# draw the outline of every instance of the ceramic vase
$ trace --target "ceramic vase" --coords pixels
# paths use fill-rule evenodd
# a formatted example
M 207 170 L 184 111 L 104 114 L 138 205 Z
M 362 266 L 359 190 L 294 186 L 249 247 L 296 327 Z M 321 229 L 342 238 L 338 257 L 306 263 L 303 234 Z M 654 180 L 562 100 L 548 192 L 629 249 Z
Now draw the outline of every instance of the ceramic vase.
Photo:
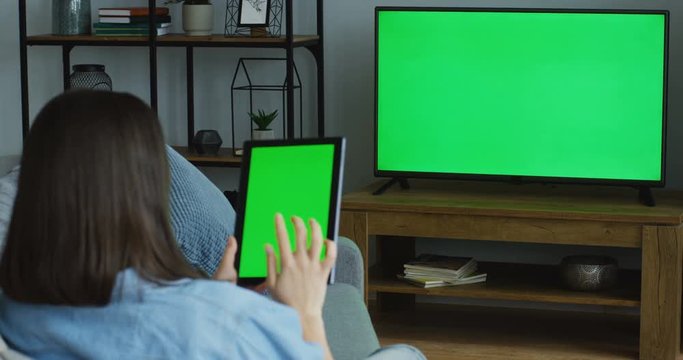
M 190 36 L 207 36 L 212 34 L 213 26 L 213 5 L 210 4 L 206 5 L 190 5 L 184 4 L 182 12 L 183 24 L 183 28 L 186 34 Z
M 274 130 L 270 129 L 266 129 L 268 130 L 253 130 L 252 133 L 252 139 L 255 140 L 273 140 L 274 138 Z

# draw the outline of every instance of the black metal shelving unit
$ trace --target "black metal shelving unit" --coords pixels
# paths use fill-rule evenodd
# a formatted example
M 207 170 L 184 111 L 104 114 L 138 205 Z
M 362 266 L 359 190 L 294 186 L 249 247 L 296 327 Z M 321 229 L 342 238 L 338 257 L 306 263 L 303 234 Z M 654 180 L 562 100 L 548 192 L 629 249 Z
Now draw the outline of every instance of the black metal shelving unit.
M 235 48 L 273 48 L 285 50 L 286 63 L 286 133 L 288 138 L 295 137 L 294 54 L 295 48 L 305 48 L 313 55 L 317 70 L 317 135 L 321 138 L 325 135 L 323 25 L 323 0 L 315 0 L 317 21 L 316 35 L 293 35 L 293 0 L 285 0 L 285 19 L 286 27 L 284 36 L 274 38 L 226 37 L 222 34 L 215 34 L 211 36 L 187 36 L 183 34 L 173 34 L 157 37 L 153 14 L 155 13 L 156 0 L 147 0 L 150 11 L 150 36 L 130 37 L 106 37 L 90 35 L 61 36 L 57 35 L 44 35 L 28 36 L 26 21 L 26 0 L 18 0 L 19 10 L 21 100 L 22 108 L 22 134 L 25 139 L 29 130 L 28 48 L 32 46 L 59 46 L 62 50 L 62 61 L 64 89 L 68 89 L 69 84 L 68 80 L 71 66 L 70 57 L 73 48 L 79 46 L 106 46 L 147 47 L 149 51 L 150 104 L 155 111 L 158 105 L 157 88 L 157 47 L 184 47 L 186 51 L 187 134 L 187 148 L 181 152 L 193 163 L 204 166 L 239 167 L 239 158 L 204 158 L 191 152 L 191 142 L 195 132 L 194 111 L 194 49 L 206 47 Z
M 233 154 L 237 155 L 238 149 L 236 146 L 235 94 L 242 91 L 247 92 L 249 96 L 249 113 L 254 112 L 254 92 L 282 92 L 282 108 L 286 109 L 286 91 L 288 87 L 286 79 L 282 84 L 254 84 L 246 63 L 261 62 L 277 62 L 286 61 L 286 58 L 273 58 L 251 57 L 249 58 L 240 58 L 232 79 L 231 86 L 230 102 L 231 106 L 231 132 L 232 134 L 231 143 L 233 147 Z M 303 138 L 303 85 L 297 68 L 295 63 L 294 68 L 294 73 L 296 81 L 293 86 L 293 90 L 298 91 L 299 119 L 299 137 Z M 287 134 L 288 114 L 285 114 L 283 124 L 283 134 Z M 239 74 L 243 74 L 243 78 L 247 83 L 243 85 L 238 85 Z M 250 121 L 251 125 L 249 129 L 254 130 L 254 124 Z

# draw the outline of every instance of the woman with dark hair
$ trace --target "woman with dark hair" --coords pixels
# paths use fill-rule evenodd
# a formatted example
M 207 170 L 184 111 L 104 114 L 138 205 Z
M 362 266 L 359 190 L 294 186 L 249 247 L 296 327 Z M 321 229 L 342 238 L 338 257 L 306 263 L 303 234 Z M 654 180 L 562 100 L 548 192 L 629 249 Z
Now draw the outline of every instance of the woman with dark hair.
M 292 253 L 282 217 L 275 218 L 283 271 L 277 275 L 273 249 L 267 248 L 269 273 L 266 283 L 277 302 L 234 285 L 236 274 L 233 263 L 237 245 L 234 239 L 230 239 L 220 266 L 212 281 L 189 266 L 178 249 L 168 219 L 168 165 L 159 122 L 152 110 L 134 96 L 124 94 L 85 91 L 64 93 L 48 103 L 37 116 L 24 147 L 18 191 L 0 267 L 0 284 L 4 293 L 0 305 L 0 332 L 13 347 L 35 358 L 216 358 L 301 359 L 331 357 L 322 322 L 322 309 L 327 279 L 336 257 L 335 243 L 327 241 L 327 258 L 321 262 L 318 257 L 323 241 L 319 225 L 311 219 L 312 246 L 306 251 L 307 230 L 302 220 L 295 217 L 297 251 Z

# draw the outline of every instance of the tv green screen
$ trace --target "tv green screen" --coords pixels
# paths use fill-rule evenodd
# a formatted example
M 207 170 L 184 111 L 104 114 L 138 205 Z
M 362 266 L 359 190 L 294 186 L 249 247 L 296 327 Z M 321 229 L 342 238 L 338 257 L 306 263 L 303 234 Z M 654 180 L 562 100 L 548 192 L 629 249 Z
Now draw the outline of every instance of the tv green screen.
M 295 237 L 294 228 L 290 220 L 292 216 L 300 216 L 308 224 L 308 219 L 313 218 L 318 221 L 322 229 L 323 236 L 333 240 L 336 236 L 336 226 L 339 203 L 338 199 L 341 180 L 340 157 L 343 150 L 343 139 L 323 139 L 319 140 L 297 140 L 298 144 L 294 145 L 289 142 L 251 142 L 245 155 L 249 157 L 247 170 L 244 167 L 240 187 L 240 201 L 243 205 L 239 212 L 236 233 L 240 242 L 240 255 L 238 261 L 239 278 L 264 278 L 267 274 L 265 244 L 271 244 L 279 260 L 279 251 L 275 231 L 274 221 L 276 213 L 281 213 L 285 220 L 292 248 L 295 249 Z
M 565 10 L 376 8 L 376 174 L 380 176 L 506 176 L 586 181 L 663 184 L 666 96 L 666 73 L 668 16 L 666 12 L 570 11 Z

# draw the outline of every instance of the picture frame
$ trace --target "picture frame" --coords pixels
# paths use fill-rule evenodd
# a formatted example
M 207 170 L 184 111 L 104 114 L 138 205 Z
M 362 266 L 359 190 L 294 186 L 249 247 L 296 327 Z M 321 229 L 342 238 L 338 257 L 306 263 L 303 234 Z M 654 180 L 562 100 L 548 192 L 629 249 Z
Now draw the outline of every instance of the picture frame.
M 238 15 L 238 26 L 243 27 L 268 27 L 270 20 L 271 4 L 271 0 L 240 0 Z

